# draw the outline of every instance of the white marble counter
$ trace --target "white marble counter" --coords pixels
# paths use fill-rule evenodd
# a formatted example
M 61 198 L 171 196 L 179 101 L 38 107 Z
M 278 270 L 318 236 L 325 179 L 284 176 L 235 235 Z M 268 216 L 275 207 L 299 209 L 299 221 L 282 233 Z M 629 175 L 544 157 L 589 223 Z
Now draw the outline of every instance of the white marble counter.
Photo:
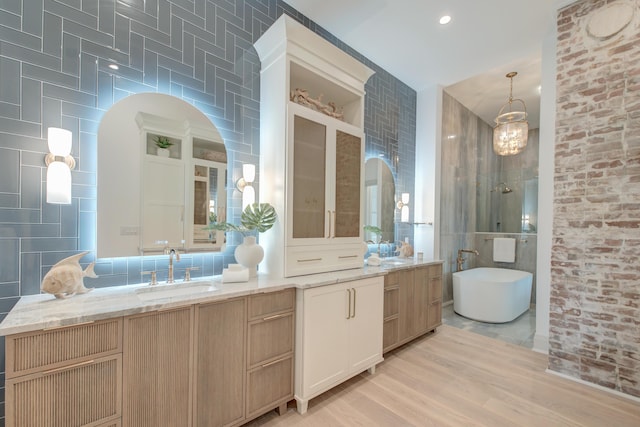
M 440 263 L 440 261 L 393 258 L 387 259 L 378 267 L 367 266 L 361 269 L 355 269 L 287 278 L 270 278 L 262 275 L 243 283 L 222 283 L 221 275 L 207 278 L 194 278 L 192 282 L 155 285 L 154 290 L 149 290 L 149 285 L 143 284 L 111 287 L 96 289 L 88 293 L 64 299 L 57 299 L 51 294 L 41 294 L 22 297 L 0 325 L 0 336 L 58 327 L 122 316 L 169 309 L 191 304 L 212 302 L 252 294 L 277 291 L 293 287 L 303 289 L 383 275 L 389 271 L 421 265 Z M 174 296 L 166 294 L 183 287 Z M 185 292 L 185 288 L 188 288 L 194 292 Z

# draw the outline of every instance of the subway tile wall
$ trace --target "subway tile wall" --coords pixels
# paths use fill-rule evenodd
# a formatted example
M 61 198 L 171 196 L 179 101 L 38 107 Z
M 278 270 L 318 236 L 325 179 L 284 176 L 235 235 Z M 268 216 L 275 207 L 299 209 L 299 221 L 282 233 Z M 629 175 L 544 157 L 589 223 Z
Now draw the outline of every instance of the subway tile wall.
M 94 260 L 96 241 L 96 200 L 97 130 L 102 116 L 114 103 L 133 93 L 156 92 L 174 95 L 198 107 L 222 133 L 228 151 L 231 183 L 240 175 L 242 162 L 259 163 L 259 60 L 252 44 L 284 12 L 374 69 L 375 73 L 366 85 L 365 124 L 367 157 L 385 155 L 397 181 L 397 192 L 413 192 L 415 146 L 416 92 L 336 38 L 282 1 L 275 0 L 237 1 L 219 0 L 107 0 L 93 1 L 71 0 L 3 0 L 0 4 L 0 314 L 3 318 L 22 295 L 38 293 L 41 280 L 51 266 L 63 258 L 84 250 L 91 252 L 82 260 L 85 265 Z M 47 151 L 46 133 L 49 126 L 63 127 L 73 132 L 73 154 L 78 164 L 73 172 L 72 204 L 66 207 L 45 203 L 45 177 L 44 155 Z M 96 271 L 100 277 L 86 283 L 93 288 L 142 282 L 141 271 L 166 269 L 164 257 L 97 259 Z M 219 274 L 227 263 L 233 260 L 234 245 L 232 240 L 225 253 L 188 255 L 183 257 L 181 267 L 198 266 L 202 275 Z M 230 219 L 237 219 L 240 213 L 241 195 L 229 190 Z M 119 71 L 109 69 L 110 62 L 119 64 Z

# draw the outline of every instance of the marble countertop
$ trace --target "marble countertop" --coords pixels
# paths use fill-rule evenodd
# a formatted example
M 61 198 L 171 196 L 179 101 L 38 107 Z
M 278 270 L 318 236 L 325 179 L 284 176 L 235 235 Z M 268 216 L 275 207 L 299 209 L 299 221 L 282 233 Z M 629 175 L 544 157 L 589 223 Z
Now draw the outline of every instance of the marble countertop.
M 305 289 L 383 275 L 389 271 L 423 265 L 436 264 L 442 261 L 393 258 L 384 260 L 380 266 L 366 266 L 362 268 L 287 278 L 271 278 L 261 275 L 242 283 L 222 283 L 222 275 L 205 278 L 195 278 L 190 282 L 177 282 L 173 284 L 159 284 L 152 287 L 147 284 L 128 285 L 94 289 L 90 292 L 64 299 L 56 299 L 52 294 L 41 294 L 22 297 L 0 325 L 0 335 L 4 336 L 19 333 L 71 325 L 122 316 L 169 309 L 192 304 L 205 303 L 259 293 L 272 292 L 290 288 Z

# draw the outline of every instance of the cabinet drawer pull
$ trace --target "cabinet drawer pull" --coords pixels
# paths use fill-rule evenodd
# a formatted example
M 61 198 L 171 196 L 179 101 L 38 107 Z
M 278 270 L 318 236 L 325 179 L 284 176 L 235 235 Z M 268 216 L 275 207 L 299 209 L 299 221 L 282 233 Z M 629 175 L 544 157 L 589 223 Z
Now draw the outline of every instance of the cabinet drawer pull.
M 95 321 L 88 321 L 86 322 L 76 323 L 72 325 L 56 326 L 48 327 L 43 329 L 43 331 L 51 331 L 64 328 L 69 328 L 70 326 L 75 327 L 87 325 L 95 323 Z
M 261 364 L 261 368 L 265 368 L 276 364 L 281 362 L 289 358 L 291 356 L 285 356 L 287 357 L 283 357 L 274 361 L 269 362 L 262 365 Z
M 342 259 L 356 258 L 360 255 L 347 255 L 343 256 L 340 256 L 337 258 Z
M 279 314 L 265 317 L 261 320 L 266 321 L 271 320 L 288 316 L 291 314 L 289 313 L 281 313 L 283 314 Z
M 351 289 L 347 289 L 348 295 L 348 307 L 347 305 L 348 311 L 346 319 L 350 319 L 351 317 Z
M 296 261 L 298 262 L 307 262 L 320 261 L 323 259 L 321 258 L 314 258 L 310 259 L 300 259 Z
M 352 318 L 355 318 L 356 316 L 356 298 L 357 292 L 355 288 L 352 288 L 353 292 L 353 311 Z
M 43 372 L 43 375 L 50 375 L 59 372 L 73 369 L 94 363 L 94 360 L 89 360 L 87 361 L 79 362 L 75 364 L 56 368 L 51 369 Z

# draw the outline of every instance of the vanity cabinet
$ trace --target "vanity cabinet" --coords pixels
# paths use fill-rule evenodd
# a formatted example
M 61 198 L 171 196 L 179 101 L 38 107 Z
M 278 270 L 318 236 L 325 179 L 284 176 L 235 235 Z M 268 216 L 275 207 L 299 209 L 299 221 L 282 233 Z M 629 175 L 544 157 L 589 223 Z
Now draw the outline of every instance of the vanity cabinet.
M 46 426 L 62 427 L 86 425 L 120 425 L 122 394 L 122 319 L 114 319 L 68 327 L 11 335 L 6 338 L 6 426 Z
M 149 313 L 124 318 L 124 354 L 123 427 L 137 427 L 169 425 L 187 425 L 191 412 L 191 392 L 190 371 L 192 308 L 186 307 L 180 309 Z
M 373 72 L 361 63 L 286 15 L 282 15 L 254 45 L 262 61 L 261 78 L 261 114 L 260 199 L 272 203 L 278 215 L 278 222 L 270 231 L 262 235 L 260 242 L 265 249 L 265 259 L 260 265 L 261 270 L 275 277 L 285 277 L 363 267 L 363 246 L 364 122 L 364 85 Z
M 376 277 L 296 291 L 296 345 L 295 394 L 298 410 L 302 414 L 306 412 L 309 399 L 314 397 L 367 369 L 373 372 L 376 364 L 382 361 L 383 290 L 384 283 L 382 277 Z
M 384 352 L 394 349 L 434 329 L 441 324 L 442 304 L 442 295 L 441 264 L 433 264 L 392 271 L 385 276 L 383 341 Z
M 249 296 L 126 317 L 124 328 L 124 393 L 123 426 L 231 426 L 240 425 L 275 408 L 286 409 L 286 403 L 293 398 L 293 353 L 295 290 L 282 291 Z

